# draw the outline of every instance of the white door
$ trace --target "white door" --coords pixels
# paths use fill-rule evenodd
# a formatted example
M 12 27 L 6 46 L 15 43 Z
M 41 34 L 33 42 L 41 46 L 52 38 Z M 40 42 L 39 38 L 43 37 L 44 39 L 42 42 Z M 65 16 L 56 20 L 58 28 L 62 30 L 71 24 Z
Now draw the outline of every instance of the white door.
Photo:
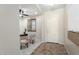
M 63 10 L 65 9 L 61 8 L 59 9 L 58 9 L 54 11 L 50 11 L 46 12 L 44 18 L 45 16 L 45 41 L 49 42 L 62 43 L 64 42 L 64 29 L 63 24 L 64 26 L 63 22 L 64 24 L 63 19 L 64 21 L 63 14 L 64 16 L 63 12 L 65 12 Z M 60 23 L 60 21 L 61 21 L 61 22 Z

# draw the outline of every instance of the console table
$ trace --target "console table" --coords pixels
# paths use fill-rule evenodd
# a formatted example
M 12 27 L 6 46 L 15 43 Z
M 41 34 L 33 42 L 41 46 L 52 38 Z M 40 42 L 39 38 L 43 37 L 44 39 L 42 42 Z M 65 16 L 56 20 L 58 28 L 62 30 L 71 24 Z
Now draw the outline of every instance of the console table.
M 21 41 L 20 42 L 20 49 L 26 48 L 27 47 L 28 49 L 28 45 L 29 41 L 28 38 L 28 34 L 21 34 L 20 37 Z

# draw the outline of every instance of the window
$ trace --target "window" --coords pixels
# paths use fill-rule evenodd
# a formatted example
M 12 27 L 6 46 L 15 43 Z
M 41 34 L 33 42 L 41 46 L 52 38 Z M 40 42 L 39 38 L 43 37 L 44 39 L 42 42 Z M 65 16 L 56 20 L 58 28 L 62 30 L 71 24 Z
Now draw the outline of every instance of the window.
M 28 24 L 27 29 L 28 27 L 28 32 L 36 32 L 36 19 L 28 19 Z

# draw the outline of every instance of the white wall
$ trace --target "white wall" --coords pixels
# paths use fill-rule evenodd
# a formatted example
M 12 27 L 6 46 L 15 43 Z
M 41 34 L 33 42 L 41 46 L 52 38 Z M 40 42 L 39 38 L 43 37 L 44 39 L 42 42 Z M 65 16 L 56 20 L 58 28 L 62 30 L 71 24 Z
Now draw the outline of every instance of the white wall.
M 65 26 L 64 20 L 65 22 L 64 15 L 64 8 L 65 7 L 61 8 L 58 9 L 45 12 L 42 16 L 43 17 L 42 20 L 43 21 L 42 25 L 43 23 L 42 28 L 43 28 L 42 33 L 42 34 L 45 36 L 41 39 L 45 39 L 45 41 L 58 43 L 63 44 L 64 44 L 65 37 L 65 33 L 64 24 Z M 46 38 L 44 38 L 44 37 L 45 37 Z
M 76 5 L 68 5 L 68 17 L 69 15 L 68 20 L 69 18 L 68 23 L 68 30 L 75 31 L 75 32 L 79 32 L 79 4 L 74 4 Z
M 18 13 L 18 5 L 0 5 L 0 54 L 19 54 L 20 48 L 19 34 L 19 20 L 17 15 Z
M 38 42 L 42 41 L 42 17 L 41 16 L 37 16 L 36 19 L 36 39 Z
M 25 30 L 25 27 L 27 30 L 27 22 L 28 18 L 22 18 L 24 19 L 20 18 L 19 21 L 20 26 L 19 24 L 20 28 L 20 34 L 23 34 Z
M 68 26 L 67 31 L 70 31 L 68 30 L 79 32 L 79 5 L 73 5 L 75 4 L 71 5 L 66 5 L 67 14 Z M 68 39 L 65 40 L 65 45 L 66 49 L 69 53 L 70 54 L 79 54 L 79 47 L 74 44 L 73 42 Z

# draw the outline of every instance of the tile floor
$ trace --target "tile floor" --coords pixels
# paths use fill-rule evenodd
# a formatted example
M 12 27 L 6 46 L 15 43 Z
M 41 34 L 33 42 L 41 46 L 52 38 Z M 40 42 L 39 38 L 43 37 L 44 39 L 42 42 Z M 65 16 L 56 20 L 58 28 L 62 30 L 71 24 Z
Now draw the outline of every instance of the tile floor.
M 41 44 L 32 52 L 32 55 L 68 55 L 68 54 L 64 46 L 64 45 L 57 43 L 49 42 L 45 42 Z

